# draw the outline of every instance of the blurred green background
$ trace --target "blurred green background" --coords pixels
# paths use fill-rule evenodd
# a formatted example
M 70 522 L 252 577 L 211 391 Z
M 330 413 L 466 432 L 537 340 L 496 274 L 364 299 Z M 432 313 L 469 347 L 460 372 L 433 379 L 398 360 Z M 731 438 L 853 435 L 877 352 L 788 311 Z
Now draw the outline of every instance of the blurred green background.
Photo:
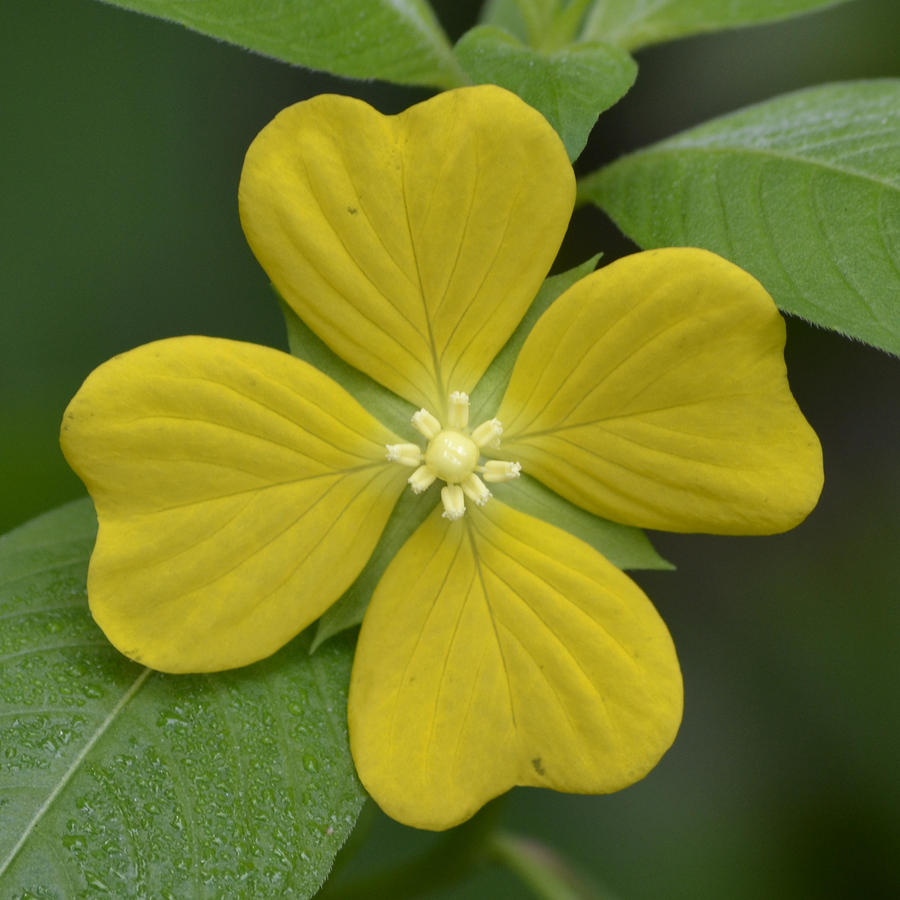
M 794 393 L 823 440 L 827 482 L 820 505 L 803 526 L 787 536 L 743 539 L 659 535 L 656 543 L 679 571 L 637 574 L 673 631 L 685 674 L 687 711 L 677 744 L 647 779 L 622 793 L 604 798 L 569 797 L 532 790 L 513 791 L 501 813 L 506 825 L 563 851 L 619 898 L 872 898 L 900 896 L 900 703 L 900 546 L 897 512 L 900 495 L 900 365 L 875 351 L 795 321 L 789 323 L 788 359 Z M 91 369 L 113 354 L 164 336 L 199 332 L 285 346 L 281 321 L 264 276 L 244 243 L 237 216 L 236 191 L 243 152 L 258 129 L 287 104 L 326 90 L 354 94 L 391 113 L 427 96 L 426 91 L 339 80 L 280 64 L 155 21 L 86 0 L 4 0 L 0 79 L 4 125 L 0 161 L 3 233 L 0 252 L 0 532 L 83 492 L 57 450 L 57 427 L 64 405 Z M 578 170 L 587 171 L 619 154 L 725 111 L 799 87 L 844 79 L 900 75 L 900 4 L 895 0 L 858 0 L 789 22 L 679 42 L 641 52 L 638 85 L 598 125 Z M 376 817 L 369 844 L 351 864 L 356 872 L 420 851 L 435 839 Z M 599 212 L 577 212 L 560 261 L 570 265 L 599 250 L 617 256 L 629 247 Z M 507 873 L 486 868 L 476 878 L 433 895 L 446 898 L 528 896 Z M 447 1 L 438 10 L 454 37 L 472 22 L 478 3 Z

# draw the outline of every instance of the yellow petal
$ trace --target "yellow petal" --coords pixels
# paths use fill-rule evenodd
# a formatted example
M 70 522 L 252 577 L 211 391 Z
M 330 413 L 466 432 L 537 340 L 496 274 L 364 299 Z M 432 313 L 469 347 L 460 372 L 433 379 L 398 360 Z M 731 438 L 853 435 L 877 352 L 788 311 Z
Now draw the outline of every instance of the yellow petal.
M 790 393 L 783 359 L 784 323 L 767 292 L 749 274 L 712 253 L 694 248 L 669 248 L 628 256 L 581 280 L 558 299 L 536 324 L 517 360 L 498 415 L 505 427 L 502 455 L 521 461 L 524 470 L 573 502 L 598 515 L 626 524 L 673 531 L 748 534 L 781 532 L 799 523 L 816 504 L 823 482 L 821 447 Z
M 618 790 L 643 777 L 672 743 L 681 718 L 682 684 L 675 652 L 665 626 L 641 589 L 592 548 L 565 532 L 493 500 L 450 524 L 435 511 L 403 547 L 377 587 L 362 627 L 352 675 L 349 705 L 351 749 L 362 782 L 382 808 L 399 821 L 421 828 L 444 829 L 467 819 L 485 802 L 515 785 L 535 785 L 568 792 L 603 793 Z
M 242 224 L 253 251 L 283 297 L 318 336 L 347 361 L 414 404 L 442 413 L 450 390 L 470 391 L 519 321 L 540 286 L 563 237 L 574 200 L 574 178 L 563 144 L 543 117 L 510 92 L 488 85 L 445 92 L 396 116 L 384 116 L 361 101 L 342 96 L 320 96 L 285 109 L 254 139 L 245 161 L 239 193 Z
M 366 562 L 405 483 L 406 471 L 385 461 L 385 443 L 397 438 L 367 414 L 344 390 L 314 368 L 281 352 L 254 345 L 199 336 L 154 342 L 108 361 L 91 374 L 67 409 L 60 434 L 64 453 L 91 493 L 98 511 L 99 533 L 89 570 L 88 589 L 92 615 L 113 643 L 129 657 L 164 672 L 211 671 L 244 665 L 270 655 L 316 618 L 345 591 Z

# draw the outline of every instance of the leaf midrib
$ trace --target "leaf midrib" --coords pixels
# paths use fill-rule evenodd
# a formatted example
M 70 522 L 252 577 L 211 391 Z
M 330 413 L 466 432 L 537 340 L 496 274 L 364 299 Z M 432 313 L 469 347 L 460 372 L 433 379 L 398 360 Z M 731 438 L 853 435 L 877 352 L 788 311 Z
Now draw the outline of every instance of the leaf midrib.
M 33 832 L 78 771 L 89 754 L 120 714 L 137 694 L 154 670 L 145 667 L 96 729 L 59 780 L 53 789 L 25 827 L 22 834 L 7 856 L 0 864 L 0 879 L 5 874 L 27 842 Z

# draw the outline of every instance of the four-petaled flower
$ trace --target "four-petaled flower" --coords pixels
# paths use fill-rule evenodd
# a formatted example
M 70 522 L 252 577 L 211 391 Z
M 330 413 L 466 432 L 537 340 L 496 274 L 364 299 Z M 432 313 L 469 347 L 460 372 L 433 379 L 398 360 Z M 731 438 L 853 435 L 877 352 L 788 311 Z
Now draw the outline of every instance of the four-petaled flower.
M 369 414 L 344 388 L 305 361 L 256 345 L 196 336 L 165 340 L 120 355 L 95 370 L 70 404 L 62 428 L 63 451 L 94 497 L 100 528 L 88 575 L 91 610 L 110 640 L 127 656 L 165 672 L 200 672 L 245 665 L 275 652 L 337 600 L 365 567 L 406 484 L 440 502 L 400 549 L 374 591 L 359 637 L 349 695 L 350 746 L 362 782 L 387 813 L 406 823 L 432 829 L 451 827 L 515 784 L 596 793 L 620 789 L 647 774 L 674 739 L 683 706 L 679 667 L 667 629 L 641 590 L 591 545 L 516 508 L 514 488 L 519 471 L 593 514 L 629 525 L 686 532 L 773 533 L 797 525 L 815 504 L 822 484 L 821 448 L 789 392 L 783 361 L 784 323 L 763 288 L 749 275 L 715 255 L 697 249 L 665 249 L 628 256 L 578 281 L 544 312 L 523 344 L 498 407 L 469 427 L 469 397 L 528 309 L 558 249 L 573 207 L 575 178 L 560 140 L 539 114 L 502 88 L 485 86 L 446 92 L 395 116 L 384 116 L 355 99 L 324 95 L 288 108 L 263 130 L 248 151 L 240 188 L 241 218 L 251 247 L 285 300 L 323 343 L 414 415 L 407 433 L 395 434 Z

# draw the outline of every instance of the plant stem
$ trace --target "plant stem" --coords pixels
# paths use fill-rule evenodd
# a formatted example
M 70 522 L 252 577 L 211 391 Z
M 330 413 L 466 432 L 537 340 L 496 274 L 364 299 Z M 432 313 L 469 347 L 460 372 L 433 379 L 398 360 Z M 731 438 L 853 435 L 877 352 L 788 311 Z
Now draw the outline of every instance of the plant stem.
M 538 900 L 615 900 L 613 895 L 595 886 L 557 853 L 539 842 L 500 830 L 498 825 L 502 804 L 495 800 L 469 821 L 441 835 L 428 850 L 419 857 L 341 884 L 336 876 L 364 840 L 372 822 L 373 806 L 368 804 L 360 818 L 361 833 L 355 843 L 352 838 L 341 852 L 332 875 L 317 896 L 322 900 L 370 900 L 376 896 L 394 900 L 412 900 L 437 889 L 445 888 L 464 879 L 480 867 L 491 863 L 502 865 L 528 887 Z
M 497 832 L 491 836 L 489 850 L 493 859 L 503 865 L 529 887 L 538 900 L 616 900 L 613 896 L 590 883 L 557 853 L 541 843 L 505 832 Z

